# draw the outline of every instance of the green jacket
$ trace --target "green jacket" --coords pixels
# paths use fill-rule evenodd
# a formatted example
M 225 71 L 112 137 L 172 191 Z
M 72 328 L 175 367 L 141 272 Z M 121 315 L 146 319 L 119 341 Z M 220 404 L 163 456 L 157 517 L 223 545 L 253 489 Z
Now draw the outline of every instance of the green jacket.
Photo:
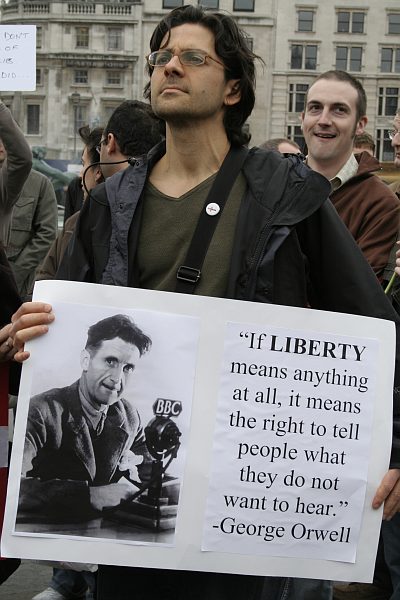
M 14 120 L 8 108 L 0 101 L 0 136 L 5 148 L 7 152 L 7 157 L 0 167 L 0 243 L 6 245 L 8 240 L 12 208 L 18 198 L 24 183 L 32 167 L 32 156 L 30 148 L 23 134 Z
M 32 170 L 29 175 L 19 198 L 16 203 L 13 211 L 9 244 L 7 248 L 7 256 L 14 273 L 19 292 L 22 298 L 30 293 L 34 278 L 36 269 L 46 255 L 49 248 L 56 237 L 57 231 L 57 204 L 54 189 L 48 178 L 40 173 Z

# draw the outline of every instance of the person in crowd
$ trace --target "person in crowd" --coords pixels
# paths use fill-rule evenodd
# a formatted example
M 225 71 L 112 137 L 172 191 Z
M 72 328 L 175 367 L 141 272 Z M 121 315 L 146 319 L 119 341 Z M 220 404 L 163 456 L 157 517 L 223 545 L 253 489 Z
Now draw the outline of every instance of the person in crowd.
M 364 131 L 364 132 L 355 136 L 353 144 L 353 153 L 358 154 L 364 152 L 368 152 L 371 156 L 375 156 L 375 147 L 376 147 L 374 139 L 368 132 Z
M 90 130 L 89 126 L 84 126 L 79 129 L 79 134 L 84 144 L 81 161 L 82 165 L 79 179 L 84 199 L 86 199 L 92 188 L 96 185 L 104 180 L 99 163 L 99 155 L 98 148 L 102 138 L 103 128 L 99 127 Z M 75 228 L 79 215 L 79 210 L 76 211 L 65 221 L 63 230 L 58 235 L 49 250 L 41 265 L 37 269 L 35 280 L 54 279 L 56 273 L 62 257 Z
M 394 165 L 396 169 L 400 169 L 400 106 L 396 112 L 393 122 L 393 127 L 390 131 L 389 135 L 390 135 L 391 142 L 394 152 Z M 395 182 L 389 185 L 390 189 L 400 198 L 400 178 Z
M 198 6 L 184 6 L 175 9 L 163 17 L 154 30 L 147 59 L 150 81 L 145 91 L 155 114 L 166 122 L 166 139 L 141 158 L 93 190 L 90 202 L 84 204 L 74 235 L 56 276 L 63 279 L 190 293 L 353 313 L 384 318 L 397 322 L 397 316 L 368 264 L 328 199 L 331 187 L 325 177 L 306 166 L 298 155 L 285 156 L 258 148 L 247 149 L 249 134 L 242 128 L 255 105 L 255 56 L 234 19 L 226 13 L 207 11 Z M 99 565 L 98 600 L 122 600 L 135 595 L 136 600 L 158 600 L 165 597 L 165 589 L 172 600 L 278 600 L 331 599 L 332 588 L 324 581 L 171 570 L 132 568 Z M 38 302 L 23 305 L 13 318 L 11 336 L 18 361 L 26 360 L 30 355 L 24 348 L 24 342 L 47 331 L 54 317 L 51 306 Z M 384 503 L 384 517 L 390 520 L 399 508 L 400 473 L 398 400 L 400 395 L 398 384 L 400 372 L 397 368 L 394 390 L 394 440 L 391 465 L 374 497 L 372 506 L 376 509 Z M 186 260 L 199 217 L 207 205 L 214 182 L 223 190 L 226 203 L 219 211 L 214 233 L 201 264 L 191 264 Z
M 156 144 L 161 140 L 162 125 L 152 112 L 150 105 L 140 101 L 125 101 L 116 108 L 111 116 L 106 128 L 95 128 L 91 132 L 87 126 L 80 128 L 79 133 L 81 138 L 85 145 L 82 155 L 82 169 L 80 175 L 80 179 L 85 200 L 96 185 L 104 180 L 104 175 L 110 177 L 128 166 L 128 158 L 145 154 Z M 55 242 L 36 274 L 36 280 L 51 279 L 55 277 L 59 264 L 75 228 L 79 215 L 79 209 L 65 222 L 64 229 Z
M 79 211 L 82 207 L 84 198 L 82 186 L 82 181 L 80 175 L 71 180 L 67 187 L 65 194 L 64 221 L 64 225 L 67 220 L 74 214 Z
M 11 361 L 15 353 L 9 334 L 12 326 L 10 321 L 13 314 L 20 306 L 21 302 L 13 275 L 5 254 L 0 247 L 0 288 L 1 292 L 0 313 L 0 425 L 4 426 L 0 428 L 0 464 L 5 465 L 8 461 L 8 434 L 7 427 L 8 405 L 8 392 L 16 394 L 19 382 L 19 369 L 15 369 L 18 365 Z M 0 559 L 0 585 L 20 566 L 20 560 L 16 558 Z M 3 514 L 6 493 L 7 477 L 7 468 L 0 468 L 0 515 Z M 2 520 L 0 516 L 0 535 L 2 527 Z M 6 439 L 1 439 L 3 435 Z
M 32 154 L 29 146 L 23 134 L 14 120 L 9 109 L 0 101 L 0 135 L 1 139 L 0 148 L 0 161 L 1 165 L 0 172 L 0 244 L 6 246 L 9 238 L 12 209 L 20 194 L 24 184 L 32 168 Z
M 57 203 L 53 185 L 47 177 L 35 170 L 31 170 L 14 207 L 12 216 L 10 237 L 6 252 L 15 277 L 21 298 L 28 298 L 33 285 L 36 269 L 46 255 L 57 234 Z
M 398 241 L 392 248 L 388 263 L 384 275 L 384 279 L 388 284 L 386 289 L 398 314 L 400 314 L 400 281 L 397 277 L 393 277 L 396 270 L 396 253 L 399 247 Z M 394 153 L 394 165 L 395 169 L 400 169 L 400 106 L 397 110 L 392 124 L 393 128 L 389 131 L 389 135 Z M 400 199 L 400 176 L 399 179 L 390 184 L 389 187 L 396 196 Z M 400 239 L 400 229 L 397 237 Z
M 383 181 L 373 173 L 380 168 L 379 162 L 367 152 L 356 155 L 353 154 L 354 137 L 363 133 L 367 121 L 365 90 L 356 78 L 344 71 L 332 70 L 318 76 L 307 92 L 305 108 L 302 114 L 302 129 L 308 149 L 307 165 L 330 180 L 332 188 L 330 198 L 340 217 L 349 230 L 378 278 L 382 281 L 384 271 L 388 262 L 391 249 L 397 238 L 400 215 L 398 199 Z
M 301 154 L 301 150 L 299 145 L 293 140 L 286 138 L 272 138 L 262 143 L 259 147 L 269 150 L 276 150 L 282 154 L 289 153 Z
M 9 333 L 11 329 L 10 317 L 21 303 L 14 277 L 7 259 L 5 249 L 9 239 L 11 216 L 13 208 L 32 166 L 32 156 L 30 148 L 22 132 L 14 120 L 10 110 L 0 101 L 0 134 L 1 138 L 0 147 L 0 288 L 1 292 L 0 313 L 0 412 L 1 416 L 8 415 L 8 392 L 16 394 L 19 381 L 19 371 L 11 361 L 15 353 Z M 5 559 L 0 561 L 0 584 L 4 582 L 18 567 L 20 563 L 19 559 Z M 2 513 L 6 494 L 6 469 L 2 469 L 0 477 L 0 513 Z M 8 419 L 3 417 L 1 424 L 6 428 Z M 6 462 L 7 457 L 1 456 L 2 464 Z M 0 520 L 0 533 L 2 524 Z
M 120 104 L 113 112 L 104 130 L 103 137 L 100 143 L 99 148 L 101 167 L 104 177 L 107 178 L 128 166 L 128 158 L 133 159 L 147 153 L 151 148 L 159 142 L 164 131 L 163 122 L 156 118 L 149 104 L 138 100 L 127 100 Z

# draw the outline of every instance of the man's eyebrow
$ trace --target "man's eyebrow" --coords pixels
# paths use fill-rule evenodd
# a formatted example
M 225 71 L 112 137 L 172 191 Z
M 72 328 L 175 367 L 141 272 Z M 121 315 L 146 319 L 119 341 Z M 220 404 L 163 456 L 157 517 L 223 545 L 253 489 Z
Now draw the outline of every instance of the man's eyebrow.
M 342 108 L 347 110 L 349 112 L 350 108 L 348 104 L 340 102 L 336 102 L 331 104 L 330 103 L 330 108 Z M 319 100 L 312 100 L 307 101 L 306 107 L 313 106 L 313 105 L 322 106 L 323 102 Z
M 208 52 L 202 49 L 198 48 L 188 47 L 184 47 L 179 50 L 179 53 L 186 52 L 186 51 L 201 52 L 201 53 L 208 54 Z M 175 48 L 167 46 L 163 48 L 158 49 L 160 50 L 158 51 L 166 50 L 174 54 L 176 53 L 176 52 Z
M 347 110 L 350 110 L 350 106 L 345 103 L 339 102 L 332 104 L 333 108 L 343 108 Z

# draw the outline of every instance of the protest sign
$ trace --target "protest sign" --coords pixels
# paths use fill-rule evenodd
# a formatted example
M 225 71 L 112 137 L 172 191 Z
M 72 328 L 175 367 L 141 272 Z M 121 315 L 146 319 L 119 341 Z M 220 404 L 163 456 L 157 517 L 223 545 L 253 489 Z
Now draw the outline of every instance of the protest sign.
M 369 455 L 374 401 L 376 393 L 374 367 L 378 354 L 377 340 L 353 338 L 347 335 L 337 336 L 302 330 L 227 323 L 222 379 L 219 397 L 214 443 L 212 472 L 203 549 L 277 556 L 294 556 L 355 562 L 361 519 L 360 507 L 364 501 L 368 467 L 365 457 Z
M 36 25 L 0 25 L 0 90 L 5 91 L 31 91 L 36 89 Z
M 388 467 L 390 453 L 394 351 L 394 323 L 357 316 L 172 293 L 67 282 L 37 283 L 34 297 L 52 303 L 57 318 L 47 335 L 30 343 L 31 357 L 24 367 L 18 406 L 2 551 L 6 556 L 178 569 L 304 577 L 359 581 L 371 581 L 382 512 L 370 508 L 374 493 Z M 125 514 L 116 529 L 109 510 L 88 521 L 85 527 L 60 526 L 60 519 L 27 519 L 20 506 L 26 476 L 34 480 L 34 471 L 24 471 L 24 440 L 32 415 L 32 396 L 53 387 L 64 388 L 81 375 L 82 367 L 76 361 L 89 325 L 115 313 L 129 314 L 152 340 L 152 349 L 138 363 L 130 400 L 144 416 L 143 425 L 158 413 L 178 425 L 182 437 L 174 474 L 180 485 L 176 496 L 172 530 L 164 529 L 151 533 Z

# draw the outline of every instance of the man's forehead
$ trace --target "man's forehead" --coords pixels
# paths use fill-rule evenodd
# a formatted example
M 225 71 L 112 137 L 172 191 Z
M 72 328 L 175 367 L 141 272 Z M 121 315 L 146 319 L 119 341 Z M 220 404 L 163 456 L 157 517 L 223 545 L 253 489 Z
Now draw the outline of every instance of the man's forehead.
M 117 337 L 110 339 L 102 340 L 97 352 L 102 351 L 102 353 L 110 353 L 124 352 L 136 354 L 140 352 L 139 351 L 136 345 L 130 342 L 126 341 L 119 337 Z
M 175 49 L 175 44 L 189 49 L 202 49 L 208 46 L 214 47 L 214 34 L 209 29 L 198 23 L 185 23 L 172 28 L 164 37 L 161 42 L 160 47 L 161 49 L 165 47 L 171 49 Z
M 393 125 L 399 130 L 400 130 L 400 115 L 396 115 L 393 121 Z
M 312 84 L 308 91 L 307 98 L 307 102 L 313 101 L 328 102 L 331 104 L 335 104 L 339 102 L 351 106 L 356 104 L 358 94 L 355 88 L 350 83 L 333 79 L 321 79 Z

